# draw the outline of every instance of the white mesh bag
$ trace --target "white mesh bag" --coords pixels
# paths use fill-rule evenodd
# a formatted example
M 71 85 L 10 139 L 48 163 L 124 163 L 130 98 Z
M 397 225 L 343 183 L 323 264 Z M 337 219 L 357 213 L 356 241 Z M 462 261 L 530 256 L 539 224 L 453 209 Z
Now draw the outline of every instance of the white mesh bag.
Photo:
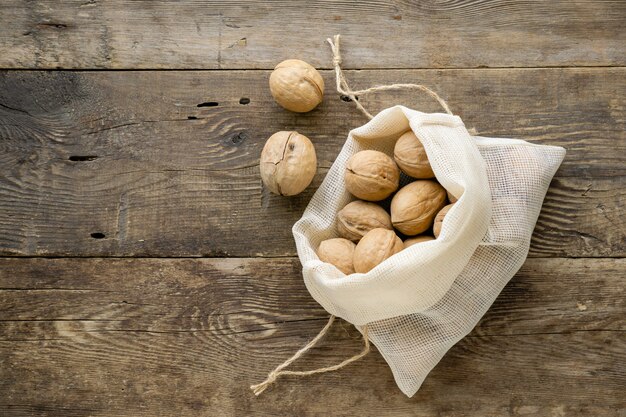
M 408 396 L 414 395 L 430 371 L 453 345 L 470 332 L 526 258 L 532 233 L 551 179 L 564 158 L 565 150 L 559 147 L 535 145 L 521 140 L 471 136 L 458 116 L 438 113 L 426 114 L 399 105 L 381 112 L 365 125 L 351 131 L 342 150 L 293 231 L 306 285 L 313 298 L 331 314 L 343 318 L 361 330 L 367 325 L 369 339 L 378 349 L 389 365 L 400 389 Z M 396 139 L 410 128 L 421 141 L 437 179 L 458 201 L 445 217 L 439 237 L 435 240 L 414 245 L 389 258 L 367 273 L 357 273 L 346 276 L 332 265 L 320 261 L 315 253 L 320 241 L 338 236 L 336 230 L 336 213 L 354 198 L 345 190 L 344 173 L 347 159 L 360 150 L 375 149 L 392 156 Z M 409 177 L 402 177 L 401 186 L 411 181 Z

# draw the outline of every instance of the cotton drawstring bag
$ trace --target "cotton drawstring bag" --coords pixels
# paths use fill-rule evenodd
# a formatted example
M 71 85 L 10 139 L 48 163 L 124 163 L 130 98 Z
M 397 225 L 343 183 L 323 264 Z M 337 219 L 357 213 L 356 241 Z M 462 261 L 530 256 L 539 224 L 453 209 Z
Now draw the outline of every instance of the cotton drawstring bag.
M 489 138 L 470 134 L 460 117 L 453 115 L 444 101 L 435 93 L 423 86 L 402 84 L 357 91 L 350 90 L 340 67 L 339 38 L 329 41 L 333 49 L 338 91 L 350 97 L 363 113 L 370 116 L 355 97 L 376 91 L 410 88 L 428 93 L 440 102 L 446 113 L 424 113 L 402 106 L 395 106 L 382 111 L 364 125 L 351 131 L 346 142 L 321 185 L 312 198 L 302 217 L 292 228 L 306 286 L 311 295 L 331 316 L 327 326 L 310 343 L 269 374 L 265 381 L 252 387 L 257 396 L 280 375 L 307 375 L 339 369 L 367 354 L 371 343 L 375 345 L 390 367 L 400 390 L 409 397 L 415 394 L 428 374 L 450 348 L 471 331 L 527 257 L 532 233 L 549 185 L 566 152 L 562 147 L 538 145 L 515 139 Z M 347 159 L 360 150 L 374 149 L 392 156 L 395 140 L 409 129 L 421 140 L 438 182 L 459 200 L 446 215 L 438 239 L 411 246 L 386 260 L 367 273 L 344 274 L 332 265 L 320 261 L 315 253 L 321 241 L 337 236 L 336 213 L 354 199 L 345 189 L 344 176 Z M 360 354 L 337 365 L 310 371 L 289 371 L 283 370 L 320 340 L 334 321 L 336 315 L 352 324 L 364 335 L 365 349 Z M 400 187 L 412 181 L 409 177 L 402 176 Z

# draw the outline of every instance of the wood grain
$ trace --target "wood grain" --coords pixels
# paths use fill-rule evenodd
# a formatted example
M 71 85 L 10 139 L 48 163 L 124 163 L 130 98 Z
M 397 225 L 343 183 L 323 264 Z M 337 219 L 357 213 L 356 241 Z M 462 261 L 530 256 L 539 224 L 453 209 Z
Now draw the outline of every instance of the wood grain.
M 453 416 L 470 414 L 483 416 L 618 415 L 626 410 L 621 393 L 626 387 L 624 315 L 626 308 L 622 279 L 626 266 L 625 259 L 570 260 L 564 259 L 530 259 L 507 287 L 476 329 L 446 355 L 414 398 L 408 399 L 396 388 L 389 369 L 377 351 L 341 372 L 317 376 L 307 380 L 285 379 L 258 399 L 247 388 L 312 337 L 325 323 L 326 313 L 310 298 L 303 284 L 297 259 L 34 259 L 0 258 L 0 391 L 0 412 L 6 415 L 92 416 L 311 415 L 366 416 Z M 359 334 L 343 321 L 295 368 L 306 369 L 339 361 L 359 350 Z
M 362 2 L 260 1 L 137 1 L 65 0 L 57 2 L 6 0 L 0 5 L 0 68 L 138 69 L 269 69 L 285 58 L 300 57 L 319 67 L 329 67 L 331 62 L 325 39 L 337 33 L 343 34 L 345 41 L 345 65 L 349 68 L 446 68 L 625 65 L 626 59 L 624 53 L 626 4 L 621 1 L 514 1 L 504 0 L 418 1 L 386 0 Z
M 448 0 L 444 1 L 378 0 L 358 2 L 253 1 L 5 0 L 0 2 L 0 69 L 0 109 L 0 256 L 0 283 L 0 416 L 429 416 L 626 416 L 626 306 L 623 279 L 626 274 L 626 100 L 626 1 L 588 1 Z M 530 257 L 472 332 L 451 349 L 411 400 L 398 391 L 389 368 L 377 351 L 342 371 L 305 379 L 285 378 L 257 399 L 248 388 L 312 338 L 327 321 L 327 314 L 306 292 L 290 231 L 342 146 L 348 131 L 366 121 L 334 91 L 334 73 L 325 70 L 326 100 L 316 111 L 302 115 L 287 112 L 276 106 L 267 89 L 268 71 L 283 59 L 298 57 L 327 70 L 331 63 L 326 37 L 343 34 L 343 65 L 353 88 L 396 82 L 424 83 L 439 92 L 468 125 L 486 136 L 522 138 L 537 143 L 565 146 L 568 153 L 550 188 L 531 243 Z M 274 197 L 261 186 L 257 162 L 265 139 L 278 130 L 298 130 L 313 139 L 321 166 L 311 188 L 296 198 Z M 339 362 L 361 350 L 361 334 L 341 320 L 319 346 L 300 360 L 293 369 L 310 369 Z M 432 101 L 403 92 L 359 99 L 373 113 L 396 103 L 426 111 L 439 111 Z M 186 71 L 107 71 L 119 69 L 178 69 Z M 79 71 L 27 71 L 23 69 L 74 69 Z
M 267 71 L 195 72 L 3 72 L 0 74 L 0 254 L 49 256 L 291 256 L 296 253 L 290 231 L 340 149 L 349 130 L 365 122 L 349 103 L 339 100 L 328 85 L 323 106 L 306 115 L 285 112 L 273 102 L 267 87 Z M 626 175 L 626 113 L 622 97 L 626 95 L 626 69 L 544 69 L 540 70 L 354 71 L 347 74 L 356 85 L 367 86 L 378 82 L 421 81 L 445 92 L 452 108 L 485 136 L 521 137 L 532 142 L 565 146 L 569 152 L 548 194 L 532 245 L 531 256 L 625 256 L 626 228 L 622 215 Z M 262 188 L 257 163 L 263 143 L 275 130 L 297 130 L 313 138 L 321 165 L 312 187 L 299 196 L 290 199 L 274 196 Z M 437 111 L 434 103 L 399 92 L 396 96 L 380 95 L 363 102 L 373 109 L 382 109 L 398 102 L 428 111 Z M 250 99 L 249 104 L 240 104 L 241 97 Z M 328 81 L 332 73 L 323 72 Z

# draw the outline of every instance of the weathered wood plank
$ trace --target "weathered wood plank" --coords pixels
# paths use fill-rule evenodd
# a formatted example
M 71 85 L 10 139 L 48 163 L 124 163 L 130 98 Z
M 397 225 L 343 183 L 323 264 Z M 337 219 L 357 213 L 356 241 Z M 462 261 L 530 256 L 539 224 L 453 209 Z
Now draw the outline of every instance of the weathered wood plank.
M 281 110 L 273 101 L 266 86 L 268 71 L 190 72 L 0 72 L 0 253 L 12 255 L 133 256 L 279 256 L 296 254 L 290 230 L 339 151 L 349 130 L 365 122 L 349 103 L 338 100 L 328 81 L 326 101 L 317 110 L 301 116 Z M 421 81 L 441 91 L 466 122 L 488 136 L 520 137 L 533 142 L 565 146 L 569 152 L 547 197 L 532 246 L 531 256 L 625 256 L 626 228 L 622 215 L 626 175 L 626 113 L 622 97 L 626 96 L 626 69 L 528 69 L 524 70 L 453 70 L 351 71 L 348 76 L 361 86 L 398 81 Z M 278 198 L 262 189 L 257 164 L 263 143 L 275 130 L 295 129 L 313 138 L 321 167 L 312 187 L 298 197 Z M 374 110 L 402 102 L 430 112 L 438 110 L 431 102 L 401 92 L 393 96 L 382 95 L 363 101 Z M 249 104 L 240 104 L 241 97 L 250 99 Z M 326 71 L 324 75 L 329 82 L 333 75 Z
M 3 320 L 32 323 L 37 331 L 37 319 L 102 321 L 106 329 L 132 328 L 167 332 L 177 330 L 183 325 L 189 328 L 228 334 L 272 330 L 284 320 L 299 322 L 323 319 L 327 316 L 305 290 L 300 273 L 301 267 L 297 258 L 124 259 L 115 258 L 69 259 L 42 259 L 0 258 L 0 311 Z M 620 317 L 626 307 L 622 277 L 626 267 L 626 259 L 590 259 L 540 258 L 527 260 L 520 272 L 505 289 L 474 332 L 486 336 L 499 336 L 542 332 L 561 333 L 596 330 L 623 330 L 624 323 Z M 80 305 L 80 315 L 75 311 Z M 181 314 L 186 320 L 181 324 Z M 54 297 L 53 310 L 50 302 Z M 145 287 L 151 290 L 144 294 Z M 177 297 L 171 294 L 180 291 Z
M 319 67 L 330 67 L 330 58 L 325 38 L 340 32 L 345 35 L 345 66 L 353 68 L 446 68 L 625 65 L 626 60 L 624 53 L 626 4 L 621 1 L 571 1 L 563 0 L 544 2 L 466 0 L 450 2 L 385 0 L 372 2 L 248 1 L 244 3 L 225 1 L 133 1 L 65 0 L 57 2 L 6 0 L 0 4 L 0 68 L 85 68 L 266 69 L 273 68 L 279 61 L 296 55 Z
M 334 415 L 451 416 L 471 414 L 484 416 L 621 415 L 626 409 L 622 394 L 626 387 L 623 278 L 626 262 L 622 259 L 530 259 L 507 287 L 474 331 L 447 354 L 413 399 L 407 399 L 396 389 L 390 371 L 377 352 L 337 373 L 302 379 L 286 378 L 258 399 L 246 388 L 312 337 L 325 323 L 325 313 L 306 293 L 296 259 L 4 259 L 0 259 L 0 396 L 0 410 L 7 415 L 85 416 L 90 415 L 149 416 L 162 415 L 327 415 L 330 409 Z M 296 368 L 305 369 L 339 361 L 359 350 L 359 334 L 344 323 L 336 326 L 318 348 L 303 358 Z

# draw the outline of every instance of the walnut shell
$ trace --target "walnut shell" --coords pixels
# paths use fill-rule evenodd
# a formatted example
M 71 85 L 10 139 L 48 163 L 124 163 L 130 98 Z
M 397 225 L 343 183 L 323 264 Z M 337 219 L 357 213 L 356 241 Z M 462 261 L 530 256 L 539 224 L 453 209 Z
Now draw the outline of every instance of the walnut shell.
M 320 260 L 331 264 L 347 275 L 351 274 L 355 272 L 353 265 L 353 256 L 356 245 L 349 240 L 341 238 L 333 238 L 321 242 L 318 249 L 317 253 Z
M 436 239 L 432 236 L 428 235 L 422 235 L 411 238 L 409 238 L 404 241 L 404 245 L 405 249 L 413 245 L 424 242 L 429 241 L 435 240 Z
M 315 175 L 317 167 L 316 153 L 313 145 L 307 137 L 297 132 L 280 131 L 271 136 L 267 141 L 261 153 L 260 170 L 262 181 L 273 193 L 285 196 L 292 196 L 300 193 L 310 184 Z
M 345 175 L 345 179 L 346 189 L 357 198 L 369 201 L 379 201 L 386 198 L 397 190 L 399 183 L 400 171 L 393 159 L 381 152 L 372 150 L 364 150 L 356 153 L 347 161 Z
M 340 236 L 353 241 L 359 241 L 366 233 L 375 228 L 384 228 L 389 230 L 393 230 L 393 228 L 389 214 L 381 207 L 374 203 L 357 200 L 348 204 L 341 210 L 337 214 L 337 229 Z
M 448 190 L 447 192 L 447 196 L 450 203 L 456 203 L 458 200 L 458 198 L 454 197 Z
M 404 173 L 412 177 L 420 179 L 434 178 L 435 176 L 430 164 L 425 150 L 421 142 L 412 131 L 408 131 L 401 136 L 397 141 L 394 148 L 394 159 L 397 164 Z
M 369 271 L 382 262 L 393 255 L 401 251 L 404 247 L 402 240 L 391 230 L 381 228 L 377 228 L 370 231 L 360 240 L 355 249 L 353 262 L 355 271 L 360 273 L 364 273 Z
M 418 180 L 403 187 L 393 198 L 391 204 L 391 217 L 393 226 L 405 235 L 412 236 L 417 235 L 424 232 L 430 228 L 437 213 L 446 203 L 446 191 L 440 184 L 432 180 Z
M 443 221 L 445 217 L 448 212 L 454 205 L 454 203 L 447 205 L 440 210 L 437 214 L 434 221 L 433 230 L 433 234 L 437 237 L 438 237 L 441 231 Z
M 295 59 L 289 59 L 278 64 L 270 76 L 269 83 L 271 93 L 277 103 L 286 109 L 295 112 L 307 112 L 313 109 L 323 101 L 324 82 L 320 73 L 311 65 L 303 61 Z

